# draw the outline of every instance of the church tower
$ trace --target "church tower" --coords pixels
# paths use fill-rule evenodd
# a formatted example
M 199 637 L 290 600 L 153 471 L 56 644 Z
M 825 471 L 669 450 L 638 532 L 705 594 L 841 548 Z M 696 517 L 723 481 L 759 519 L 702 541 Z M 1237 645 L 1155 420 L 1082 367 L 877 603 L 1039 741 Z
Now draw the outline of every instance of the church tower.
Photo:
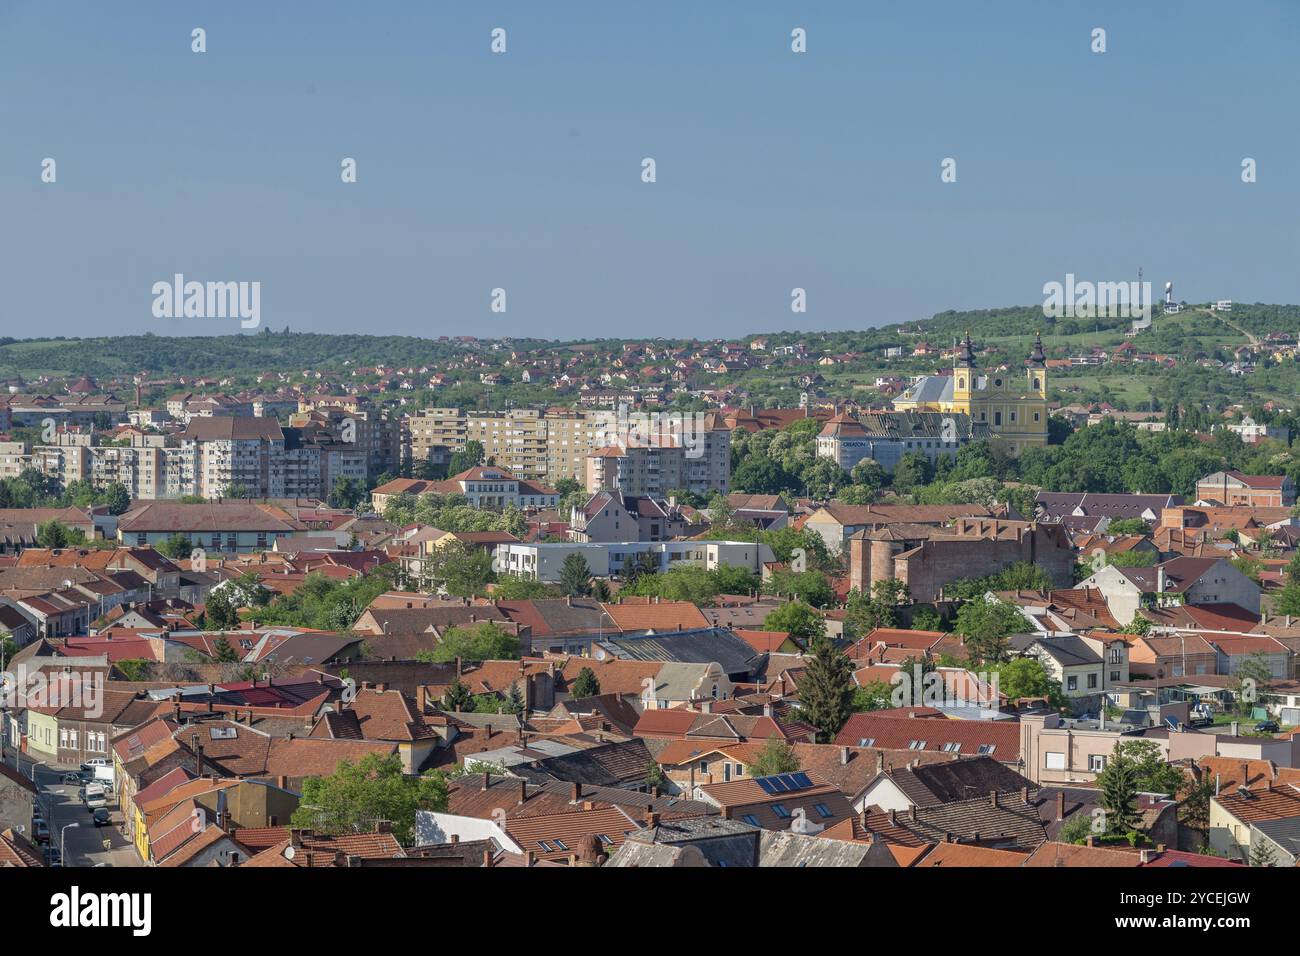
M 975 388 L 976 360 L 968 328 L 963 340 L 959 345 L 954 361 L 953 380 L 953 398 L 954 410 L 969 413 L 971 396 Z
M 1036 333 L 1034 344 L 1027 362 L 1027 375 L 1029 391 L 1034 397 L 1046 399 L 1047 373 L 1046 361 L 1041 338 L 1041 333 Z

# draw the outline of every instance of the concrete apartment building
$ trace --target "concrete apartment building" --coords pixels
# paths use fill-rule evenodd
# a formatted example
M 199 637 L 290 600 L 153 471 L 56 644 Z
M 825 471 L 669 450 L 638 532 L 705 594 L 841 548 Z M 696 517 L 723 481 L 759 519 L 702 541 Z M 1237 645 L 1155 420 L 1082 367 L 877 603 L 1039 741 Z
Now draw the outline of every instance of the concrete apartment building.
M 729 491 L 730 475 L 730 434 L 710 431 L 705 433 L 695 450 L 697 457 L 692 457 L 691 449 L 677 445 L 631 446 L 627 447 L 609 446 L 595 450 L 587 456 L 585 488 L 592 493 L 607 490 L 634 496 L 667 497 L 673 492 L 685 490 L 707 497 Z
M 353 446 L 364 453 L 367 474 L 396 473 L 402 463 L 402 423 L 386 416 L 366 400 L 352 396 L 333 396 L 301 400 L 298 411 L 289 416 L 289 426 L 311 433 L 314 427 L 322 434 L 315 442 Z
M 290 440 L 278 422 L 251 416 L 193 417 L 181 437 L 182 485 L 174 490 L 179 494 L 194 494 L 209 498 L 219 498 L 228 494 L 232 486 L 242 486 L 250 497 L 287 497 L 310 496 L 319 493 L 319 453 L 305 447 L 298 440 Z
M 476 412 L 446 407 L 426 409 L 406 419 L 404 451 L 409 458 L 439 464 L 472 440 L 483 444 L 484 460 L 523 479 L 552 483 L 567 478 L 586 484 L 591 491 L 601 490 L 606 486 L 591 487 L 589 454 L 608 444 L 611 432 L 618 432 L 617 421 L 608 411 L 564 408 L 542 409 L 512 409 L 500 412 Z M 676 483 L 661 490 L 618 489 L 630 494 L 659 494 L 685 487 L 708 494 L 728 489 L 730 472 L 730 433 L 715 416 L 709 416 L 690 456 L 679 449 L 664 456 L 650 452 L 629 463 L 630 472 L 639 474 L 632 482 L 663 484 L 664 473 Z

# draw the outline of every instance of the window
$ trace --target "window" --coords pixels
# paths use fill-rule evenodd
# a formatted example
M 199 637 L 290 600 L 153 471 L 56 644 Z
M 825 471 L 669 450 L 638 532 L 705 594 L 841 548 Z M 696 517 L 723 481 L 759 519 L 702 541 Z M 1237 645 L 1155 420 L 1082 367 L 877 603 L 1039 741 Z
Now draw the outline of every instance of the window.
M 1002 426 L 1002 413 L 999 411 L 994 413 L 994 426 Z
M 555 847 L 560 850 L 567 850 L 568 848 L 566 844 L 560 839 L 556 839 L 552 841 Z
M 1078 678 L 1075 674 L 1067 677 L 1067 690 L 1074 691 L 1078 689 Z
M 909 741 L 908 750 L 920 750 L 925 748 L 927 741 L 923 740 L 914 740 Z
M 759 820 L 752 814 L 747 814 L 742 817 L 743 821 L 755 827 L 761 827 Z
M 772 808 L 774 813 L 780 818 L 785 819 L 790 817 L 790 813 L 783 803 L 775 803 Z
M 1118 681 L 1122 678 L 1120 677 L 1121 671 L 1110 671 L 1110 681 Z
M 1095 773 L 1099 773 L 1104 770 L 1107 758 L 1103 755 L 1089 755 L 1089 771 Z
M 698 769 L 701 774 L 708 774 L 708 760 L 700 760 L 698 765 Z
M 1065 754 L 1062 752 L 1045 752 L 1044 757 L 1044 763 L 1045 769 L 1054 770 L 1065 770 Z
M 1094 673 L 1089 673 L 1087 676 L 1087 684 L 1088 688 L 1093 689 L 1097 687 L 1098 679 L 1098 675 Z
M 548 842 L 544 840 L 539 840 L 538 843 L 539 847 L 545 852 L 551 852 L 552 848 Z
M 978 748 L 977 754 L 982 755 L 992 755 L 996 749 L 996 745 L 990 744 L 981 744 Z
M 951 753 L 960 751 L 961 745 L 959 742 L 946 742 L 942 748 L 943 752 L 947 752 Z
M 820 816 L 824 819 L 828 819 L 833 817 L 833 813 L 828 806 L 823 803 L 819 803 L 815 805 L 815 809 Z
M 874 744 L 874 738 L 860 738 L 858 747 L 872 747 Z

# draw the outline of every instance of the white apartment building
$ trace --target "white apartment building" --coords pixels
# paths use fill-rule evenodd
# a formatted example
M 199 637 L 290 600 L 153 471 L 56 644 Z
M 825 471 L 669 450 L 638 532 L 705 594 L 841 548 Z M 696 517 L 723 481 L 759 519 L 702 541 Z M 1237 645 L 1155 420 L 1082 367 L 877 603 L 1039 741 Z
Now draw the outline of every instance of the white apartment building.
M 712 570 L 720 566 L 741 566 L 758 573 L 763 564 L 774 561 L 773 552 L 767 544 L 719 540 L 685 540 L 664 542 L 552 543 L 504 543 L 497 546 L 495 552 L 497 566 L 502 572 L 547 583 L 558 583 L 565 559 L 571 554 L 580 554 L 586 561 L 593 577 L 607 577 L 620 572 L 626 560 L 646 553 L 655 556 L 660 571 L 684 564 Z

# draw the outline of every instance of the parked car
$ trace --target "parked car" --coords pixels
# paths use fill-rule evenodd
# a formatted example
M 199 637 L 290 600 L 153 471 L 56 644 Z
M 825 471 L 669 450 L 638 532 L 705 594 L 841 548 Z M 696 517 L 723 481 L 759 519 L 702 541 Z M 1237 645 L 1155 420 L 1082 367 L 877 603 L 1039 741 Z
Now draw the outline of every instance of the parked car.
M 1280 732 L 1280 727 L 1277 721 L 1269 719 L 1258 722 L 1254 728 L 1257 733 L 1269 733 L 1271 734 Z
M 93 812 L 98 809 L 103 808 L 107 806 L 107 801 L 102 791 L 101 792 L 88 794 L 85 800 L 86 807 Z
M 69 772 L 64 774 L 61 779 L 61 783 L 65 785 L 73 785 L 80 786 L 86 782 L 86 778 L 78 772 Z
M 50 829 L 48 823 L 42 819 L 34 819 L 34 834 L 36 842 L 43 843 L 50 841 Z
M 46 856 L 47 864 L 52 867 L 58 867 L 62 865 L 61 856 L 61 851 L 56 847 L 52 845 L 46 849 Z
M 92 819 L 95 826 L 99 827 L 111 824 L 111 817 L 109 812 L 104 806 L 93 810 L 92 815 Z
M 110 765 L 106 758 L 92 758 L 80 764 L 81 771 L 88 771 L 93 773 L 95 767 L 106 767 Z

